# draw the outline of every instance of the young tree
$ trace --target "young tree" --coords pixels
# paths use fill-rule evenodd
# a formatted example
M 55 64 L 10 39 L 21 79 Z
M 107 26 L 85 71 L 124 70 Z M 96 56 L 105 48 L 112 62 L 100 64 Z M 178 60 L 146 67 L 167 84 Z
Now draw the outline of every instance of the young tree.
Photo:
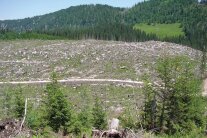
M 53 73 L 52 76 L 52 81 L 51 83 L 47 85 L 46 90 L 48 98 L 46 104 L 46 111 L 47 115 L 46 118 L 48 122 L 48 125 L 54 130 L 52 131 L 58 132 L 62 127 L 64 135 L 68 133 L 68 128 L 70 124 L 71 120 L 71 111 L 69 103 L 68 103 L 63 94 L 60 86 L 57 81 L 57 77 L 55 73 Z
M 92 110 L 93 120 L 93 125 L 96 129 L 103 130 L 107 127 L 106 114 L 99 99 L 96 97 L 95 102 L 95 104 Z
M 171 135 L 176 134 L 188 134 L 192 131 L 196 129 L 201 128 L 201 130 L 205 128 L 205 115 L 204 117 L 205 109 L 205 103 L 202 97 L 200 88 L 201 84 L 199 77 L 195 76 L 195 71 L 194 73 L 195 66 L 194 62 L 186 57 L 180 56 L 182 57 L 166 57 L 158 60 L 156 71 L 157 70 L 159 81 L 160 79 L 160 84 L 159 88 L 155 92 L 157 96 L 155 97 L 156 101 L 157 108 L 157 112 L 150 112 L 153 110 L 145 110 L 148 109 L 153 109 L 154 104 L 151 104 L 152 96 L 148 96 L 145 100 L 145 106 L 144 111 L 147 116 L 156 114 L 158 121 L 156 125 L 160 133 L 166 133 Z M 152 88 L 148 89 L 144 88 L 146 93 L 152 93 Z M 147 124 L 151 126 L 152 121 L 148 121 Z M 148 106 L 146 108 L 146 102 Z
M 74 115 L 73 118 L 72 124 L 70 128 L 70 132 L 76 135 L 76 136 L 80 136 L 91 132 L 92 126 L 93 125 L 92 122 L 92 114 L 90 104 L 91 98 L 89 93 L 88 92 L 90 91 L 89 87 L 84 87 L 83 91 L 81 91 L 80 96 L 82 104 L 81 109 L 81 111 L 77 113 L 73 114 Z
M 20 118 L 22 118 L 24 114 L 24 110 L 25 106 L 24 108 L 25 104 L 25 100 L 23 99 L 25 99 L 22 93 L 22 88 L 20 87 L 15 93 L 15 104 L 13 105 L 15 105 L 14 109 L 15 115 L 15 117 Z
M 2 102 L 2 110 L 3 114 L 2 115 L 4 114 L 4 116 L 9 117 L 10 117 L 14 114 L 11 113 L 13 112 L 12 109 L 13 109 L 12 104 L 13 106 L 12 101 L 12 90 L 10 90 L 10 88 L 6 90 L 1 94 L 3 94 L 3 98 L 1 102 Z
M 153 86 L 150 82 L 148 78 L 145 78 L 144 81 L 144 85 L 143 89 L 145 100 L 144 99 L 144 104 L 142 116 L 142 124 L 144 129 L 149 130 L 156 128 L 157 122 L 157 105 L 156 96 L 156 92 Z
M 200 128 L 198 127 L 204 128 L 204 113 L 205 109 L 203 108 L 197 108 L 197 104 L 199 101 L 201 107 L 205 104 L 201 97 L 202 97 L 201 92 L 200 85 L 201 87 L 201 82 L 197 76 L 195 76 L 195 67 L 196 67 L 194 62 L 186 57 L 172 57 L 168 58 L 164 58 L 160 63 L 159 61 L 157 70 L 160 78 L 163 80 L 164 92 L 161 92 L 161 95 L 164 95 L 165 101 L 163 98 L 161 102 L 161 104 L 164 100 L 166 103 L 164 109 L 164 114 L 166 117 L 165 119 L 164 117 L 165 123 L 161 124 L 166 126 L 167 130 L 166 132 L 170 134 L 181 133 L 185 134 L 190 132 L 195 128 Z M 168 65 L 168 71 L 162 69 L 167 65 Z M 194 113 L 196 112 L 200 114 L 200 116 L 198 116 Z M 196 120 L 193 118 L 197 118 Z M 169 81 L 164 81 L 167 80 Z
M 92 126 L 92 117 L 90 111 L 91 111 L 90 109 L 88 110 L 87 108 L 83 108 L 85 109 L 82 109 L 80 113 L 76 114 L 77 115 L 73 117 L 73 121 L 71 126 L 70 128 L 70 132 L 76 135 L 76 136 L 80 136 L 84 134 L 84 133 L 91 132 Z

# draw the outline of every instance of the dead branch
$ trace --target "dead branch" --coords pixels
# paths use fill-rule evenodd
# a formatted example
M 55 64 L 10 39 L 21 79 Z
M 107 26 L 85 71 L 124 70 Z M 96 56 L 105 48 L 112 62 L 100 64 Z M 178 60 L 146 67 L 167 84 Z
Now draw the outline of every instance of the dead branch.
M 25 101 L 25 105 L 24 116 L 22 121 L 18 132 L 15 136 L 21 133 L 23 125 L 25 121 L 27 112 L 27 101 L 28 99 L 26 97 Z

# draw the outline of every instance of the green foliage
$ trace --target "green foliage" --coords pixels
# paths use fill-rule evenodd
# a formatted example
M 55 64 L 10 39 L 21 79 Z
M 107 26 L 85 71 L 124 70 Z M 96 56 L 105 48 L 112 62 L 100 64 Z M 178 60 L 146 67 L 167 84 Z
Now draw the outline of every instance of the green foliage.
M 25 99 L 22 93 L 22 88 L 20 87 L 15 93 L 15 104 L 13 105 L 15 105 L 14 109 L 15 115 L 15 117 L 20 118 L 22 118 L 24 114 L 24 112 L 25 106 L 24 108 L 25 104 Z
M 133 24 L 140 23 L 168 23 L 166 24 L 171 23 L 182 22 L 183 18 L 185 14 L 184 10 L 193 4 L 197 4 L 197 0 L 154 0 L 148 0 L 150 1 L 145 1 L 141 3 L 139 3 L 130 9 L 129 10 L 125 18 L 126 22 Z
M 167 133 L 172 134 L 174 134 L 178 132 L 183 134 L 188 133 L 197 127 L 202 127 L 204 126 L 203 122 L 204 110 L 203 108 L 199 108 L 198 109 L 196 105 L 198 101 L 202 104 L 200 105 L 201 107 L 204 103 L 197 97 L 201 97 L 200 83 L 198 79 L 195 77 L 194 72 L 194 67 L 195 67 L 192 62 L 184 57 L 178 57 L 174 58 L 167 58 L 158 63 L 158 67 L 157 70 L 159 74 L 159 77 L 163 80 L 164 84 L 164 89 L 162 93 L 164 96 L 162 102 L 163 107 L 161 108 L 165 111 L 161 114 L 163 120 L 160 125 L 162 126 L 162 127 L 166 125 L 167 129 L 168 127 Z M 196 117 L 196 116 L 195 111 L 199 113 L 201 115 Z M 198 119 L 198 122 L 194 119 L 195 117 Z
M 75 27 L 77 28 L 71 27 L 64 28 L 58 29 L 60 28 L 56 29 L 50 30 L 43 32 L 40 30 L 39 29 L 39 33 L 45 33 L 50 35 L 61 36 L 65 36 L 70 39 L 89 39 L 106 40 L 125 41 L 141 41 L 152 40 L 152 39 L 156 40 L 158 38 L 153 34 L 146 34 L 145 32 L 133 29 L 132 26 L 119 23 L 109 23 L 111 22 L 103 24 L 104 23 L 102 23 L 95 26 L 87 27 Z
M 198 4 L 198 0 L 149 0 L 151 1 L 146 1 L 138 4 L 131 8 L 127 13 L 125 17 L 125 21 L 130 24 L 145 23 L 149 24 L 147 25 L 159 23 L 163 24 L 176 23 L 181 23 L 184 32 L 186 37 L 169 37 L 164 39 L 164 41 L 167 41 L 179 43 L 188 45 L 194 48 L 203 50 L 203 48 L 206 47 L 205 42 L 206 44 L 206 39 L 207 17 L 207 7 L 203 5 Z M 146 27 L 142 27 L 139 29 L 145 29 Z M 153 30 L 149 29 L 150 33 Z M 168 36 L 171 32 L 173 31 L 169 31 Z M 150 28 L 152 28 L 151 26 L 150 26 L 146 26 Z M 158 36 L 159 37 L 160 33 Z
M 40 109 L 39 109 L 35 108 L 37 109 L 32 109 L 28 110 L 27 117 L 26 116 L 26 121 L 27 127 L 31 128 L 33 130 L 40 131 L 47 125 L 44 119 L 44 114 L 45 112 Z
M 77 117 L 75 118 L 73 118 L 73 122 L 70 128 L 70 133 L 75 134 L 77 136 L 81 136 L 81 135 L 83 131 L 82 132 L 83 127 L 82 129 L 82 124 L 80 120 L 79 121 Z
M 81 123 L 82 127 L 82 132 L 85 132 L 91 129 L 92 127 L 92 116 L 90 110 L 91 109 L 83 109 L 78 115 L 78 119 Z
M 121 17 L 120 13 L 125 9 L 121 8 L 116 8 L 109 6 L 96 4 L 98 5 L 85 5 L 75 6 L 52 13 L 46 15 L 33 17 L 34 18 L 29 18 L 18 20 L 13 21 L 13 20 L 0 21 L 0 25 L 2 23 L 9 25 L 7 27 L 13 30 L 19 31 L 36 30 L 42 30 L 46 31 L 56 29 L 66 28 L 71 26 L 75 28 L 75 27 L 84 26 L 94 26 L 101 23 L 105 24 L 106 23 L 113 23 L 120 22 Z
M 201 87 L 201 82 L 195 75 L 194 69 L 196 64 L 191 60 L 185 57 L 166 57 L 159 60 L 157 64 L 157 69 L 158 76 L 162 82 L 156 91 L 152 89 L 154 87 L 144 86 L 144 91 L 146 96 L 145 100 L 144 111 L 143 109 L 144 114 L 148 116 L 143 118 L 144 126 L 147 130 L 156 130 L 160 133 L 164 133 L 172 135 L 187 135 L 195 129 L 197 133 L 201 133 L 205 128 L 206 123 L 206 119 L 204 115 L 205 111 L 205 103 L 202 97 L 201 92 L 200 85 Z
M 27 18 L 19 20 L 12 20 L 0 21 L 0 24 L 7 25 L 7 28 L 1 28 L 0 38 L 3 39 L 31 39 L 40 39 L 57 39 L 61 38 L 78 39 L 91 39 L 89 38 L 106 40 L 127 41 L 135 41 L 158 40 L 166 41 L 189 45 L 195 48 L 203 50 L 206 44 L 207 12 L 207 6 L 199 4 L 197 0 L 149 0 L 137 4 L 131 8 L 127 9 L 121 8 L 117 8 L 105 5 L 84 5 L 73 7 L 48 14 L 31 18 Z M 147 34 L 141 31 L 137 31 L 133 30 L 132 26 L 138 23 L 151 24 L 164 24 L 161 28 L 169 27 L 165 24 L 180 23 L 185 34 L 184 36 L 180 28 L 173 28 L 168 31 L 163 30 L 156 36 L 151 34 Z M 146 31 L 146 27 L 150 29 L 150 33 L 155 31 L 153 26 L 140 27 Z M 17 32 L 21 32 L 20 34 L 11 32 L 4 33 L 9 30 Z M 24 32 L 29 32 L 33 29 L 33 33 L 21 33 Z M 163 39 L 163 36 L 168 38 Z M 38 34 L 34 33 L 38 32 Z
M 46 113 L 47 113 L 46 117 L 48 124 L 53 130 L 53 131 L 57 132 L 61 129 L 59 128 L 63 128 L 63 133 L 66 134 L 68 133 L 68 128 L 70 124 L 71 120 L 71 112 L 70 105 L 66 99 L 65 98 L 61 90 L 61 88 L 57 81 L 57 77 L 55 73 L 53 73 L 52 76 L 52 83 L 48 84 L 46 88 L 46 92 L 48 97 L 48 99 L 46 103 Z
M 184 30 L 186 34 L 187 38 L 190 42 L 190 46 L 191 45 L 195 48 L 199 49 L 205 52 L 206 52 L 207 48 L 206 42 L 207 38 L 207 32 L 206 34 L 207 27 L 207 23 L 206 25 L 207 19 L 207 7 L 202 5 L 193 5 L 186 9 L 186 14 L 183 22 Z
M 184 36 L 184 32 L 183 32 L 181 27 L 180 29 L 181 24 L 180 23 L 166 24 L 151 24 L 149 25 L 141 23 L 139 24 L 135 24 L 134 29 L 138 29 L 147 33 L 148 34 L 155 34 L 161 39 L 168 37 L 175 37 Z
M 61 39 L 65 39 L 65 37 L 55 36 L 44 34 L 33 32 L 23 32 L 19 33 L 12 31 L 8 31 L 4 32 L 0 31 L 0 40 L 7 40 L 22 39 L 35 39 L 48 40 Z
M 93 120 L 93 127 L 95 127 L 97 129 L 102 130 L 106 129 L 107 125 L 106 116 L 106 114 L 99 99 L 96 97 L 94 106 L 92 110 Z
M 137 128 L 141 125 L 138 124 L 138 120 L 134 117 L 136 116 L 133 116 L 131 112 L 129 110 L 125 110 L 125 111 L 121 116 L 120 115 L 118 119 L 120 120 L 121 124 L 122 127 L 125 128 L 136 129 L 134 130 L 139 129 Z
M 2 107 L 0 107 L 4 110 L 2 112 L 5 114 L 3 116 L 11 117 L 13 115 L 12 111 L 13 113 L 13 107 L 14 109 L 13 105 L 12 100 L 13 95 L 12 90 L 8 89 L 4 91 L 2 96 L 3 98 L 1 102 L 2 102 Z
M 149 80 L 148 78 L 144 78 L 144 85 L 143 89 L 144 95 L 144 104 L 143 111 L 141 113 L 142 118 L 142 122 L 141 122 L 143 127 L 147 130 L 150 130 L 155 128 L 157 119 L 156 113 L 157 115 L 157 107 L 156 94 L 155 90 L 152 85 L 152 84 Z
M 84 134 L 85 133 L 90 133 L 92 129 L 92 120 L 93 122 L 92 117 L 91 110 L 88 108 L 84 108 L 80 113 L 76 113 L 72 120 L 73 120 L 73 121 L 70 128 L 70 133 L 72 133 L 76 135 L 76 136 L 80 136 Z

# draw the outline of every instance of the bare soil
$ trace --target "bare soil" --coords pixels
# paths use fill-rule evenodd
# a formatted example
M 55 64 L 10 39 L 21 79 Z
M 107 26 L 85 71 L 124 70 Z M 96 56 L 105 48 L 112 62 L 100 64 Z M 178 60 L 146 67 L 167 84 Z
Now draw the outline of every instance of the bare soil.
M 107 41 L 85 40 L 78 41 L 60 40 L 51 41 L 39 40 L 16 40 L 12 41 L 0 41 L 0 81 L 28 81 L 49 80 L 50 74 L 53 70 L 57 72 L 62 80 L 83 78 L 86 79 L 108 79 L 131 80 L 135 80 L 140 81 L 141 76 L 145 73 L 154 75 L 154 68 L 156 61 L 159 57 L 173 55 L 184 55 L 199 61 L 200 56 L 200 52 L 191 48 L 171 43 L 153 41 L 134 43 Z

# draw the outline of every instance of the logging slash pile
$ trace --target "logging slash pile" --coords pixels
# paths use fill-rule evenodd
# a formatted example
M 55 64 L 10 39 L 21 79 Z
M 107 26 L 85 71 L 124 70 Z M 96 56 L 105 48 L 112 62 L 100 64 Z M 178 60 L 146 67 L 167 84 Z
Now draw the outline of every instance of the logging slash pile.
M 28 129 L 25 129 L 27 128 L 23 126 L 25 125 L 21 126 L 21 122 L 22 122 L 21 120 L 11 119 L 7 119 L 3 121 L 0 121 L 0 138 L 6 138 L 19 137 L 17 136 L 22 137 L 30 137 L 32 136 L 32 132 Z

